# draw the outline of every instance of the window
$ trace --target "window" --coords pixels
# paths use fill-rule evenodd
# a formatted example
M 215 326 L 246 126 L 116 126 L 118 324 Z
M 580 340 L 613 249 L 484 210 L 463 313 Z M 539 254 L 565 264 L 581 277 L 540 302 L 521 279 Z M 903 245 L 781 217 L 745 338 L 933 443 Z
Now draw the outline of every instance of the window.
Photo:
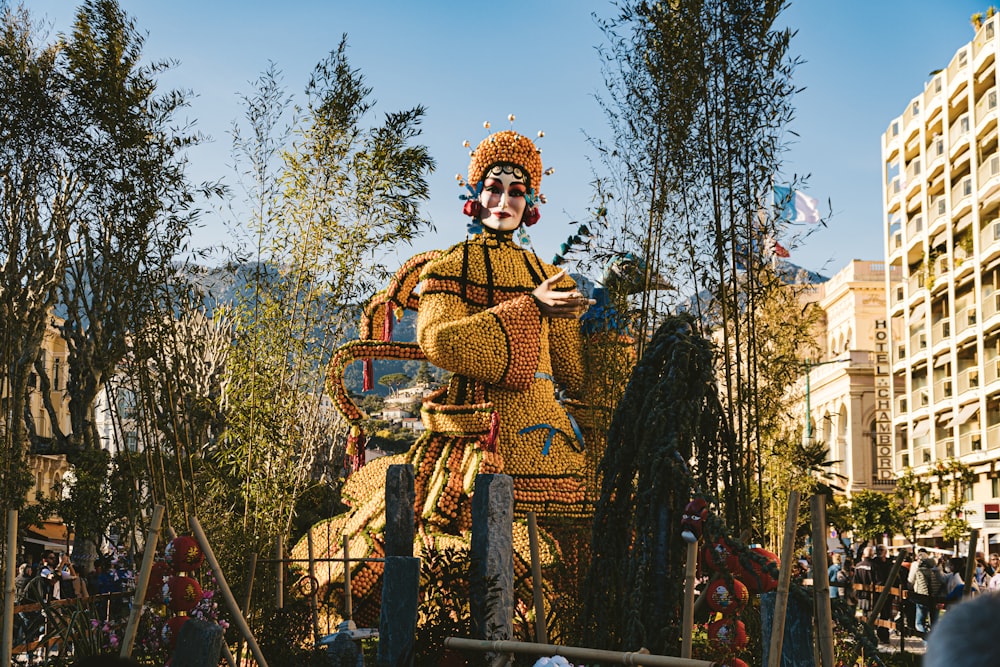
M 1000 497 L 1000 478 L 995 477 L 991 479 L 991 498 L 997 499 L 996 498 Z
M 986 24 L 984 32 L 984 38 L 987 40 L 993 40 L 995 33 L 995 26 L 993 22 L 990 22 Z
M 968 53 L 966 50 L 962 50 L 958 56 L 958 67 L 965 67 L 968 62 Z
M 61 359 L 57 357 L 53 361 L 53 375 L 52 390 L 60 390 L 61 386 Z
M 129 452 L 137 452 L 137 435 L 135 431 L 130 431 L 125 433 L 126 446 Z
M 941 504 L 946 505 L 950 502 L 949 497 L 949 490 L 947 486 L 942 486 L 940 490 L 940 500 Z

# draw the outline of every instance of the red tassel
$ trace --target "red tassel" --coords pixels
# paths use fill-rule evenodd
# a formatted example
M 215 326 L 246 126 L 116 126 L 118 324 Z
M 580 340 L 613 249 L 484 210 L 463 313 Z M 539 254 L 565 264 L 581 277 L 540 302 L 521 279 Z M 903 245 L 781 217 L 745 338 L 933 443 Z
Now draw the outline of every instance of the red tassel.
M 499 419 L 497 411 L 492 411 L 490 418 L 490 426 L 484 445 L 484 449 L 489 452 L 495 452 L 499 430 Z
M 371 391 L 373 388 L 373 377 L 374 373 L 373 364 L 373 360 L 369 359 L 365 359 L 363 362 L 363 391 Z
M 366 438 L 363 432 L 360 432 L 357 439 L 356 449 L 357 453 L 353 458 L 353 471 L 356 472 L 366 464 Z
M 382 338 L 384 342 L 388 342 L 392 340 L 392 336 L 394 323 L 394 318 L 393 309 L 390 302 L 385 303 L 385 315 L 383 325 L 383 331 Z

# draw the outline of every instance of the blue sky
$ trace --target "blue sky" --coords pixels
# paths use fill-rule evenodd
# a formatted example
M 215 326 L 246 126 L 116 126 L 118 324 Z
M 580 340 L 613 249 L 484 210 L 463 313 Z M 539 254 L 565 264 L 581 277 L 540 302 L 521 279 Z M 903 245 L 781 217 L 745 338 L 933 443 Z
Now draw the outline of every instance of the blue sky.
M 467 167 L 466 139 L 474 143 L 486 135 L 481 122 L 490 120 L 494 129 L 508 127 L 507 114 L 516 114 L 515 129 L 529 135 L 544 129 L 543 163 L 556 169 L 541 188 L 548 198 L 541 222 L 530 230 L 538 253 L 548 260 L 571 230 L 570 221 L 585 218 L 590 196 L 590 149 L 585 135 L 603 135 L 606 123 L 593 97 L 604 90 L 596 48 L 603 38 L 591 14 L 606 18 L 614 14 L 614 5 L 606 0 L 512 0 L 502 3 L 467 3 L 436 1 L 345 0 L 272 2 L 217 0 L 120 0 L 147 36 L 146 54 L 153 58 L 173 58 L 179 63 L 161 82 L 163 86 L 189 88 L 197 95 L 187 113 L 213 141 L 191 151 L 191 174 L 196 181 L 223 178 L 232 184 L 229 127 L 242 114 L 238 95 L 273 61 L 282 72 L 290 93 L 301 92 L 313 67 L 348 34 L 350 60 L 373 88 L 379 114 L 421 104 L 427 108 L 423 139 L 437 162 L 427 209 L 438 231 L 417 243 L 416 250 L 450 245 L 465 234 L 454 175 Z M 805 61 L 796 71 L 796 114 L 783 167 L 786 174 L 809 174 L 807 193 L 833 206 L 828 228 L 817 231 L 792 253 L 792 262 L 831 275 L 852 259 L 883 259 L 880 160 L 880 137 L 888 125 L 923 88 L 932 70 L 945 67 L 956 50 L 974 37 L 968 17 L 987 5 L 965 0 L 793 0 L 782 21 L 798 31 L 791 50 Z M 28 0 L 27 7 L 37 17 L 48 17 L 56 31 L 68 31 L 77 3 L 66 0 Z M 197 245 L 226 244 L 229 232 L 217 216 L 209 215 L 194 239 Z M 403 249 L 400 261 L 413 251 Z

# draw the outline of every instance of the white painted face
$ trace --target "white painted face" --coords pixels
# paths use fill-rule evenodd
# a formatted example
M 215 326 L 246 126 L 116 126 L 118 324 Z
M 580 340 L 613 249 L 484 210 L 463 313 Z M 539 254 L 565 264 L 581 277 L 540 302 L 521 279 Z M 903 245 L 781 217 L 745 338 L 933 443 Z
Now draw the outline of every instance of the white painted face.
M 511 231 L 518 228 L 527 207 L 526 197 L 527 187 L 523 178 L 517 175 L 516 171 L 509 168 L 494 167 L 486 174 L 479 202 L 483 205 L 482 221 L 485 226 L 498 231 Z

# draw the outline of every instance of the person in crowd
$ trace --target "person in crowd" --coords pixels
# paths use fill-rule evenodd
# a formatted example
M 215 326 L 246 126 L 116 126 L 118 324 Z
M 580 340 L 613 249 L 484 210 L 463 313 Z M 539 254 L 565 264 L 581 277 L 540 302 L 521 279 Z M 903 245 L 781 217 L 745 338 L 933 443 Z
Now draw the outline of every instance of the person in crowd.
M 837 576 L 838 587 L 842 595 L 850 606 L 857 606 L 857 599 L 856 592 L 853 587 L 854 567 L 854 561 L 850 558 L 844 558 L 841 569 Z
M 74 566 L 68 554 L 62 554 L 57 570 L 60 584 L 60 593 L 62 599 L 73 599 L 78 597 L 78 585 L 77 583 L 79 579 Z
M 996 553 L 991 553 L 989 561 L 994 573 L 990 578 L 987 586 L 987 590 L 992 593 L 1000 592 L 1000 554 Z
M 873 558 L 875 551 L 874 546 L 866 546 L 862 552 L 862 560 L 855 566 L 854 571 L 853 583 L 866 587 L 857 591 L 858 605 L 858 610 L 865 616 L 873 607 L 873 594 L 872 589 L 875 583 L 875 579 Z
M 994 667 L 999 663 L 994 626 L 1000 616 L 1000 596 L 981 595 L 956 604 L 944 615 L 927 642 L 927 649 L 922 662 L 923 667 Z
M 838 582 L 839 574 L 842 569 L 841 556 L 837 553 L 830 553 L 830 565 L 828 568 L 828 576 L 830 596 L 831 599 L 836 599 L 842 596 L 843 593 Z
M 884 545 L 877 545 L 872 560 L 872 578 L 876 589 L 872 594 L 872 605 L 882 593 L 878 587 L 890 585 L 889 576 L 892 564 L 888 559 L 888 548 Z M 890 629 L 878 624 L 876 631 L 879 641 L 883 643 L 888 643 L 890 638 Z M 890 620 L 892 616 L 892 605 L 887 602 L 882 608 L 879 614 L 879 620 Z
M 926 550 L 920 550 L 925 556 L 917 562 L 917 567 L 911 569 L 915 570 L 913 581 L 911 585 L 916 608 L 915 621 L 915 628 L 922 633 L 928 633 L 936 625 L 938 616 L 938 600 L 941 594 L 942 586 L 942 580 L 934 559 L 928 555 Z
M 951 557 L 946 567 L 943 585 L 944 592 L 945 605 L 949 606 L 961 600 L 965 592 L 965 587 L 963 579 L 963 573 L 965 569 L 966 559 L 963 557 Z

